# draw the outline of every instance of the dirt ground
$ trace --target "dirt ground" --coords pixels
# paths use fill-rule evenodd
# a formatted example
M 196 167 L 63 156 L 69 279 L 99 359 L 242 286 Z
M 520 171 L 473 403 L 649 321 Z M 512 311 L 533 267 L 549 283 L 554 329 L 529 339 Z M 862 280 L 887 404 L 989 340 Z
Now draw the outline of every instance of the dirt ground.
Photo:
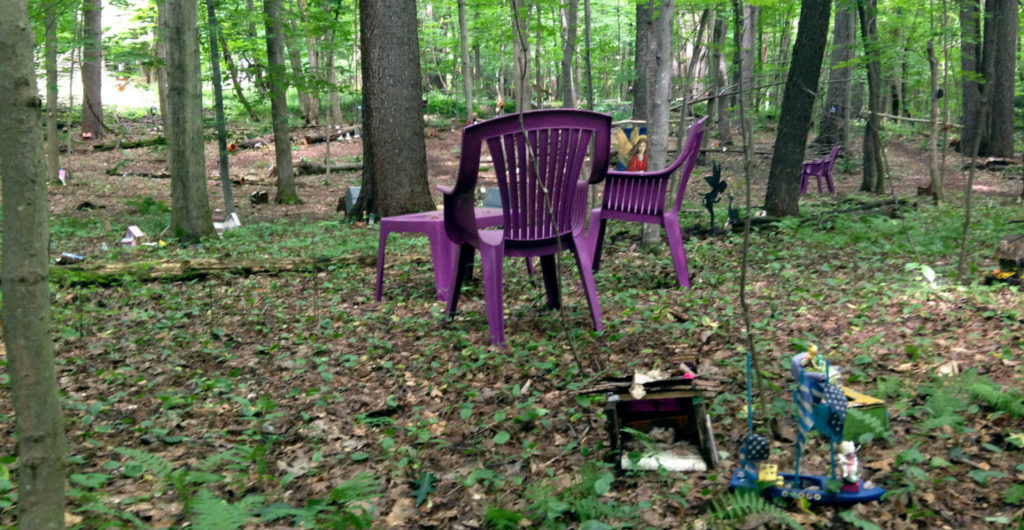
M 250 493 L 263 493 L 292 504 L 329 495 L 331 486 L 365 468 L 383 479 L 385 495 L 377 501 L 378 527 L 480 528 L 485 508 L 497 506 L 524 511 L 529 507 L 514 479 L 565 490 L 595 456 L 579 452 L 605 438 L 602 422 L 572 416 L 579 399 L 557 376 L 576 372 L 559 335 L 541 309 L 543 296 L 525 288 L 525 275 L 511 276 L 509 291 L 530 291 L 507 305 L 517 331 L 532 333 L 530 345 L 514 352 L 485 347 L 484 304 L 476 291 L 460 305 L 460 317 L 449 328 L 438 325 L 442 305 L 416 286 L 432 284 L 426 267 L 393 270 L 385 302 L 372 301 L 372 263 L 360 263 L 357 268 L 306 275 L 211 277 L 207 281 L 75 290 L 58 294 L 57 304 L 69 317 L 58 345 L 61 384 L 68 397 L 72 452 L 77 472 L 117 475 L 103 488 L 108 500 L 154 527 L 181 526 L 183 507 L 169 487 L 154 495 L 155 477 L 123 477 L 125 457 L 110 448 L 132 446 L 189 465 L 233 446 L 257 446 L 269 432 L 280 436 L 265 455 L 274 476 L 296 475 L 288 485 L 253 472 L 238 485 L 217 485 L 217 494 L 235 503 Z M 691 271 L 702 283 L 678 297 L 667 258 L 638 273 L 627 261 L 645 254 L 620 243 L 618 265 L 607 265 L 602 282 L 638 292 L 624 309 L 615 292 L 602 292 L 610 333 L 586 342 L 579 354 L 628 371 L 638 360 L 677 365 L 685 347 L 710 361 L 707 375 L 724 378 L 735 401 L 723 402 L 720 450 L 731 452 L 746 423 L 735 419 L 743 394 L 742 371 L 719 362 L 736 355 L 743 338 L 733 287 L 708 260 L 691 262 Z M 774 285 L 771 277 L 756 278 L 755 323 L 778 311 L 792 316 L 760 331 L 780 356 L 791 338 L 813 333 L 828 341 L 859 345 L 888 376 L 927 378 L 923 361 L 907 368 L 901 342 L 919 336 L 934 337 L 935 349 L 984 369 L 1000 382 L 1013 385 L 1019 363 L 990 355 L 1018 325 L 978 314 L 999 311 L 998 306 L 971 307 L 968 299 L 938 295 L 874 306 L 824 291 L 819 306 L 785 301 L 795 287 Z M 50 208 L 54 217 L 101 218 L 113 223 L 131 216 L 130 200 L 148 196 L 170 204 L 170 180 L 150 177 L 167 169 L 162 148 L 93 152 L 89 144 L 79 144 L 67 161 L 69 185 L 50 187 Z M 261 190 L 274 194 L 272 145 L 232 154 L 233 195 L 243 225 L 286 219 L 338 220 L 336 207 L 347 186 L 360 184 L 360 172 L 296 177 L 303 205 L 249 204 L 248 195 Z M 886 528 L 959 528 L 1002 510 L 1001 492 L 969 482 L 962 470 L 931 469 L 945 481 L 939 486 L 856 511 Z M 710 499 L 727 489 L 727 475 L 709 473 L 678 484 L 656 476 L 624 480 L 602 499 L 626 505 L 655 501 L 642 520 L 648 527 L 676 528 L 711 509 Z M 920 200 L 916 190 L 928 183 L 927 157 L 918 138 L 888 140 L 887 162 L 897 196 Z M 737 204 L 742 202 L 742 158 L 707 138 L 704 162 L 695 169 L 685 196 L 698 213 L 711 161 L 719 162 Z M 430 190 L 455 178 L 460 131 L 430 128 L 426 139 Z M 988 434 L 1022 430 L 1020 420 L 975 413 L 971 425 L 987 431 L 919 439 L 943 449 L 959 444 L 974 456 L 981 442 L 1007 445 Z M 1004 171 L 978 171 L 974 190 L 981 198 L 1012 205 L 1021 191 L 1020 166 Z M 860 188 L 859 139 L 855 137 L 851 156 L 838 162 L 835 182 L 840 199 Z M 906 446 L 889 444 L 860 453 L 878 478 L 895 469 Z M 944 183 L 954 201 L 966 183 L 962 156 L 949 152 Z M 429 470 L 437 476 L 436 490 L 420 509 L 412 506 L 413 481 Z M 205 149 L 211 205 L 221 204 L 215 142 Z M 326 144 L 302 145 L 300 138 L 318 131 L 295 129 L 293 158 L 324 159 Z M 763 200 L 770 157 L 754 156 L 753 204 Z M 792 506 L 789 511 L 811 525 L 845 527 L 834 515 Z M 361 155 L 360 138 L 331 143 L 330 159 L 350 162 Z M 851 251 L 834 264 L 837 279 L 869 276 Z M 1009 472 L 1000 480 L 1015 481 L 1011 451 L 979 464 Z M 728 261 L 738 254 L 735 240 L 696 250 Z M 893 419 L 894 436 L 905 437 L 916 420 L 903 409 Z M 910 504 L 935 511 L 921 525 L 901 513 Z M 478 471 L 509 477 L 507 482 L 483 479 L 467 486 L 466 477 Z M 278 408 L 275 414 L 252 412 L 264 395 Z M 1019 305 L 1017 294 L 993 294 L 1004 306 Z M 128 137 L 152 135 L 153 124 L 141 124 Z M 677 484 L 679 500 L 667 501 L 663 488 Z M 573 325 L 588 325 L 585 310 L 571 315 Z M 417 463 L 395 470 L 400 453 Z M 770 150 L 770 137 L 757 140 L 757 151 Z M 567 304 L 579 309 L 582 297 L 573 292 Z M 539 409 L 548 417 L 516 419 Z M 84 200 L 105 208 L 79 211 Z M 769 370 L 778 381 L 787 376 L 774 365 Z M 388 439 L 395 446 L 392 454 L 380 449 Z M 909 315 L 903 303 L 924 306 Z M 14 451 L 10 435 L 0 453 Z M 812 191 L 808 201 L 831 201 Z M 0 426 L 0 434 L 12 432 L 11 421 Z M 824 462 L 822 447 L 810 464 Z

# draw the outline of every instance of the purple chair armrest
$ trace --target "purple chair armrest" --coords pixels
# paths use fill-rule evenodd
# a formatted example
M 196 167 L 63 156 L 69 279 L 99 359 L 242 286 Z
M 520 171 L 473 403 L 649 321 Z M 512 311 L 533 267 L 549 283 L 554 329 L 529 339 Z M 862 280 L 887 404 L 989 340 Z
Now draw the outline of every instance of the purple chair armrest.
M 451 194 L 453 190 L 453 186 L 442 185 L 438 185 L 434 187 L 442 193 L 448 195 L 446 194 Z

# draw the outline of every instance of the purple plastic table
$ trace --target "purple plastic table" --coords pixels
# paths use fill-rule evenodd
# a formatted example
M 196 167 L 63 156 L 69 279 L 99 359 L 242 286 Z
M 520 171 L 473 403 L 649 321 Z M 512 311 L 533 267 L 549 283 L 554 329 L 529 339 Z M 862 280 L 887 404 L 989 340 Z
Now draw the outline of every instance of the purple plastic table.
M 430 242 L 434 271 L 437 300 L 447 301 L 453 272 L 454 261 L 457 255 L 457 246 L 449 240 L 445 231 L 443 210 L 436 210 L 381 218 L 377 266 L 377 275 L 375 296 L 377 301 L 382 300 L 384 255 L 387 236 L 392 232 L 409 233 L 420 233 L 426 235 Z M 481 228 L 499 226 L 503 224 L 502 208 L 492 208 L 476 207 L 475 212 L 477 225 Z

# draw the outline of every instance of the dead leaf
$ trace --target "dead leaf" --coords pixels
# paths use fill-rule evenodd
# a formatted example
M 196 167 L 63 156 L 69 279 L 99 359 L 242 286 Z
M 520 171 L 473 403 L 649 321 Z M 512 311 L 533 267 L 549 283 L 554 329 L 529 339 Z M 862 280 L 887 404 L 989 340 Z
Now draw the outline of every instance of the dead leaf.
M 872 461 L 865 464 L 864 463 L 865 467 L 876 470 L 883 473 L 887 473 L 891 471 L 892 464 L 893 466 L 896 459 L 892 458 L 887 458 L 885 459 Z
M 904 363 L 890 369 L 898 373 L 904 373 L 912 371 L 915 367 L 914 363 Z
M 412 498 L 404 497 L 397 500 L 391 511 L 386 518 L 385 522 L 388 527 L 407 527 L 410 520 L 417 515 L 418 511 L 416 509 Z
M 64 517 L 65 522 L 65 526 L 71 527 L 79 524 L 83 522 L 83 517 L 78 515 L 67 512 L 65 512 Z
M 954 376 L 960 374 L 960 362 L 953 360 L 946 362 L 941 364 L 937 366 L 935 370 L 937 375 L 950 376 Z

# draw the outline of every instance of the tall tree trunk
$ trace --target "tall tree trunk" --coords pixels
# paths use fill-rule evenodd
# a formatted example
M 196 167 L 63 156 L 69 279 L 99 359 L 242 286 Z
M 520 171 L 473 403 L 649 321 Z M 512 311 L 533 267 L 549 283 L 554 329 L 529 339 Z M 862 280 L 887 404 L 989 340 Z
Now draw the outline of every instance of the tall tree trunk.
M 635 78 L 633 90 L 633 118 L 639 120 L 649 120 L 651 111 L 651 101 L 653 97 L 655 50 L 656 43 L 653 26 L 653 14 L 657 0 L 640 0 L 636 5 L 636 31 L 634 55 Z
M 927 54 L 930 66 L 931 93 L 929 98 L 930 102 L 930 127 L 928 157 L 931 193 L 933 200 L 936 205 L 940 204 L 944 199 L 942 176 L 939 171 L 938 148 L 939 135 L 938 118 L 938 63 L 935 53 L 933 39 L 928 39 L 927 44 Z
M 727 66 L 725 54 L 726 36 L 728 25 L 726 18 L 718 16 L 714 24 L 712 54 L 710 67 L 712 71 L 712 94 L 719 94 L 713 100 L 716 113 L 720 144 L 727 145 L 731 143 L 731 126 L 729 114 L 729 97 L 725 94 L 727 75 Z
M 982 58 L 988 104 L 987 134 L 983 139 L 982 156 L 1013 157 L 1014 137 L 1014 91 L 1018 21 L 1017 0 L 986 0 L 986 8 L 984 46 Z
M 83 134 L 90 134 L 94 140 L 104 137 L 102 94 L 103 53 L 102 36 L 102 0 L 84 0 L 83 5 L 83 28 L 84 33 L 82 59 L 83 104 L 81 130 Z
M 263 0 L 266 29 L 266 43 L 271 96 L 271 108 L 274 134 L 277 175 L 277 183 L 275 201 L 280 204 L 295 204 L 301 202 L 296 191 L 292 162 L 290 135 L 288 120 L 287 95 L 288 83 L 284 63 L 284 38 L 281 19 L 280 0 Z
M 220 35 L 220 25 L 217 18 L 215 7 L 215 0 L 206 0 L 209 31 L 210 59 L 215 101 L 215 111 L 217 126 L 220 178 L 225 208 L 225 215 L 229 217 L 234 212 L 232 191 L 229 170 L 227 143 L 226 122 L 223 101 L 222 82 L 220 68 L 220 60 L 217 43 Z
M 981 72 L 981 51 L 980 0 L 961 0 L 959 17 L 961 34 L 961 65 L 962 77 L 961 84 L 962 104 L 960 145 L 964 155 L 974 142 L 974 136 L 982 133 L 978 122 L 981 88 L 978 77 Z
M 415 0 L 360 0 L 363 95 L 363 153 L 364 161 L 361 193 L 350 215 L 356 216 L 365 211 L 383 217 L 432 209 L 434 205 L 429 192 L 423 122 L 421 76 Z
M 659 0 L 659 8 L 653 18 L 653 33 L 648 36 L 655 47 L 652 58 L 654 65 L 654 80 L 650 107 L 651 113 L 648 117 L 649 125 L 649 154 L 648 171 L 657 171 L 665 168 L 667 155 L 668 144 L 670 101 L 672 93 L 672 71 L 674 55 L 673 36 L 673 28 L 675 0 Z M 657 225 L 645 223 L 642 235 L 642 243 L 647 246 L 659 243 L 662 228 Z
M 863 147 L 863 179 L 860 190 L 868 192 L 879 193 L 884 192 L 884 178 L 880 134 L 881 121 L 879 114 L 883 112 L 884 105 L 877 33 L 877 0 L 858 0 L 858 9 L 861 25 L 862 40 L 865 51 L 869 93 L 868 98 L 869 116 L 865 128 Z
M 817 95 L 820 73 L 827 36 L 827 24 L 817 23 L 829 19 L 831 0 L 803 0 L 793 52 L 792 66 L 789 71 L 780 114 L 779 126 L 770 169 L 765 205 L 769 216 L 799 215 L 798 187 L 812 111 Z
M 233 60 L 225 37 L 221 34 L 220 40 L 225 62 L 228 68 L 229 73 L 236 96 L 247 112 L 250 118 L 254 122 L 260 122 L 259 117 L 245 95 L 240 82 L 239 81 L 238 70 Z
M 42 145 L 40 119 L 41 103 L 37 93 L 33 49 L 35 38 L 29 20 L 28 3 L 22 0 L 0 0 L 0 49 L 4 50 L 0 57 L 0 172 L 2 176 L 3 234 L 0 280 L 2 284 L 2 315 L 10 391 L 16 418 L 18 474 L 18 528 L 47 530 L 64 528 L 66 444 L 63 418 L 55 370 L 51 328 L 48 241 L 47 170 Z
M 854 58 L 855 52 L 854 25 L 854 14 L 848 0 L 836 0 L 836 6 L 831 63 L 826 99 L 821 115 L 819 136 L 811 143 L 822 151 L 828 152 L 834 144 L 844 145 L 849 113 L 847 106 L 851 85 L 852 66 L 848 63 Z
M 530 55 L 528 35 L 529 27 L 529 9 L 524 0 L 511 0 L 513 29 L 514 93 L 516 110 L 524 112 L 530 110 L 531 90 L 529 76 L 529 67 Z
M 167 69 L 175 75 L 168 75 L 168 123 L 164 125 L 168 146 L 168 168 L 171 175 L 171 189 L 172 205 L 171 230 L 180 240 L 195 241 L 214 232 L 206 184 L 202 110 L 201 72 L 199 44 L 197 3 L 193 0 L 165 0 L 167 49 Z
M 741 95 L 744 99 L 746 110 L 751 115 L 756 114 L 758 110 L 754 105 L 753 95 L 755 90 L 754 75 L 757 62 L 757 53 L 756 40 L 760 8 L 747 3 L 743 8 L 743 27 L 741 44 L 742 58 L 741 76 L 744 90 Z
M 161 123 L 163 127 L 166 127 L 169 121 L 168 112 L 168 89 L 166 65 L 167 53 L 166 40 L 167 36 L 166 29 L 166 0 L 156 0 L 157 10 L 157 36 L 155 48 L 157 58 L 159 62 L 157 69 L 157 78 Z
M 298 36 L 299 30 L 295 16 L 291 16 L 289 22 L 291 31 L 285 41 L 289 64 L 291 68 L 300 105 L 300 111 L 306 126 L 316 125 L 315 121 L 311 121 L 310 99 L 308 91 L 305 87 L 309 84 L 303 71 L 301 53 L 303 49 Z
M 562 106 L 566 108 L 576 108 L 576 88 L 573 77 L 573 60 L 576 48 L 577 24 L 579 0 L 569 0 L 567 7 L 562 8 L 562 18 L 564 30 L 563 53 L 561 66 L 562 74 Z
M 474 118 L 472 89 L 473 85 L 473 76 L 471 72 L 471 67 L 469 55 L 468 34 L 465 0 L 458 0 L 458 12 L 460 41 L 462 65 L 462 72 L 466 104 L 467 119 L 465 123 L 469 124 L 473 122 Z
M 46 150 L 47 168 L 46 179 L 52 182 L 57 180 L 60 163 L 60 150 L 57 121 L 58 103 L 57 39 L 56 2 L 50 2 L 46 8 L 45 29 L 45 56 L 46 82 Z
M 318 81 L 324 78 L 323 74 L 320 70 L 319 65 L 319 55 L 317 50 L 316 41 L 311 32 L 307 32 L 304 39 L 306 50 L 308 67 L 310 74 Z M 319 88 L 315 88 L 307 92 L 308 104 L 308 114 L 306 114 L 306 119 L 307 123 L 318 124 L 320 108 Z M 297 0 L 297 8 L 300 20 L 302 23 L 303 27 L 308 27 L 308 18 L 306 0 Z M 333 31 L 329 33 L 333 36 Z
M 584 53 L 586 88 L 587 109 L 594 110 L 594 94 L 592 70 L 591 57 L 591 31 L 592 27 L 591 20 L 591 9 L 590 0 L 584 0 L 584 19 L 585 49 Z

